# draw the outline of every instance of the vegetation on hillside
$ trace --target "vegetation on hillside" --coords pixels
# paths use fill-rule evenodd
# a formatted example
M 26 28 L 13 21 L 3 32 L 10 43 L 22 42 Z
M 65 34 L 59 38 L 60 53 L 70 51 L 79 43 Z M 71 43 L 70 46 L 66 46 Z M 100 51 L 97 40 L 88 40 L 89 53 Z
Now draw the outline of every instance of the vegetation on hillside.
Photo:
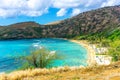
M 100 47 L 107 47 L 108 48 L 108 52 L 105 54 L 112 56 L 113 57 L 113 61 L 117 61 L 120 60 L 120 29 L 118 28 L 116 29 L 111 32 L 104 31 L 100 33 L 96 34 L 92 34 L 88 35 L 78 36 L 74 37 L 74 39 L 84 40 L 88 40 L 90 43 L 95 44 L 99 44 Z
M 96 34 L 100 36 L 101 35 L 107 35 L 111 34 L 108 32 L 112 32 L 117 29 L 120 25 L 120 18 L 119 20 L 120 14 L 120 6 L 110 6 L 112 7 L 107 7 L 94 10 L 82 13 L 78 15 L 68 19 L 64 20 L 63 19 L 60 23 L 49 25 L 41 25 L 37 23 L 33 22 L 27 22 L 19 23 L 11 25 L 9 25 L 5 27 L 0 27 L 0 39 L 15 39 L 32 38 L 39 38 L 50 37 L 67 38 L 72 38 L 78 36 L 85 36 L 86 34 L 86 37 L 90 35 L 96 35 Z M 106 34 L 106 32 L 109 33 L 109 34 Z M 80 37 L 83 38 L 85 37 Z
M 116 61 L 120 60 L 120 40 L 116 40 L 110 43 L 109 55 L 111 55 L 112 56 L 114 61 Z

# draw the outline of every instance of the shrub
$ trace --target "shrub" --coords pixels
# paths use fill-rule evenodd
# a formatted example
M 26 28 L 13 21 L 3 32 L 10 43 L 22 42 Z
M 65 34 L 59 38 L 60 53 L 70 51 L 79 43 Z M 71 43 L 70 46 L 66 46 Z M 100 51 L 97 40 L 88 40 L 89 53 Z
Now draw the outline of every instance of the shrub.
M 30 55 L 23 57 L 23 65 L 22 69 L 31 68 L 43 68 L 52 66 L 52 65 L 54 61 L 54 60 L 59 59 L 60 59 L 60 56 L 55 52 L 50 52 L 50 51 L 43 48 L 38 50 L 37 50 L 30 53 Z
M 116 61 L 120 60 L 120 40 L 116 40 L 116 41 L 110 43 L 110 46 L 109 53 L 113 58 L 114 61 Z

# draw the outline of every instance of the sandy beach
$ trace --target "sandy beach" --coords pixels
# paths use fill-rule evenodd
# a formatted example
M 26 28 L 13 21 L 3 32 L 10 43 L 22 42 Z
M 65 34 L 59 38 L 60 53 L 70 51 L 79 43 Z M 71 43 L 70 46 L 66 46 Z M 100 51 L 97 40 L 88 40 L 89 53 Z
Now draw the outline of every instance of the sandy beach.
M 71 40 L 69 41 L 74 42 L 78 44 L 79 44 L 87 49 L 88 56 L 88 60 L 87 63 L 88 61 L 88 66 L 90 66 L 96 63 L 95 56 L 96 58 L 95 51 L 90 47 L 88 42 L 84 40 Z

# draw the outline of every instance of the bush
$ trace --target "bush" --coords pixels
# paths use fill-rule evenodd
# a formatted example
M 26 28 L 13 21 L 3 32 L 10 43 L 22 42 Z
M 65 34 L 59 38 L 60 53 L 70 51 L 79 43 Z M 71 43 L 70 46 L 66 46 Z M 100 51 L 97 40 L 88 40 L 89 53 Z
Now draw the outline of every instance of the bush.
M 113 57 L 113 61 L 117 61 L 120 60 L 120 40 L 116 40 L 116 41 L 110 43 L 110 45 L 109 54 Z
M 50 51 L 43 48 L 38 50 L 37 50 L 30 53 L 31 54 L 25 57 L 23 57 L 23 61 L 24 60 L 22 69 L 31 68 L 43 68 L 52 66 L 52 65 L 54 61 L 54 60 L 59 59 L 60 59 L 60 55 L 59 57 L 58 54 L 55 52 L 50 52 Z

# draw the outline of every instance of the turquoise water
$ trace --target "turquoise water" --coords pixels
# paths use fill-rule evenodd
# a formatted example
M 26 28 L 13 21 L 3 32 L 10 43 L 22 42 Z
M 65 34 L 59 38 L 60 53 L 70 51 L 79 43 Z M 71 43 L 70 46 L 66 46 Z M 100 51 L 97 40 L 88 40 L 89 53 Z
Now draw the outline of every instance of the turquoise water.
M 65 57 L 61 60 L 56 60 L 54 64 L 52 65 L 56 67 L 61 66 L 78 66 L 82 65 L 85 66 L 87 65 L 86 60 L 87 62 L 87 52 L 85 48 L 75 43 L 68 41 L 69 40 L 57 39 L 46 38 L 44 39 L 34 39 L 14 40 L 0 41 L 0 72 L 4 72 L 17 69 L 17 68 L 21 66 L 20 61 L 16 60 L 13 58 L 11 57 L 16 57 L 22 55 L 27 55 L 31 52 L 30 51 L 39 46 L 40 47 L 44 47 L 50 50 L 51 51 L 57 51 L 59 55 L 61 55 Z

